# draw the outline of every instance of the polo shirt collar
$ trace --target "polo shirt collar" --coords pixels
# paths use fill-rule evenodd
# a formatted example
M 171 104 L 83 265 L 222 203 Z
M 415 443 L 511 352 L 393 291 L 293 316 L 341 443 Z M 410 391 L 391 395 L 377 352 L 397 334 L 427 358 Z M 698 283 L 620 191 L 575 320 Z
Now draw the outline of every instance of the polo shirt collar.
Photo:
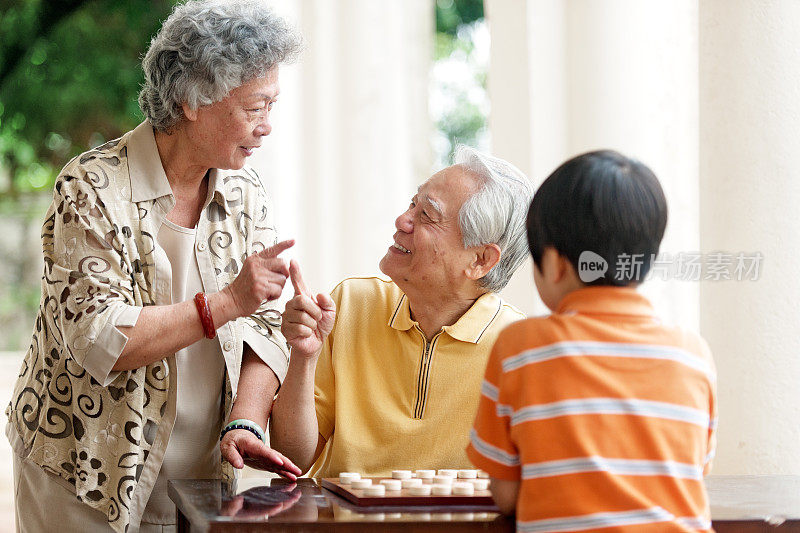
M 494 319 L 499 313 L 502 307 L 502 301 L 497 294 L 491 292 L 481 295 L 466 312 L 452 325 L 442 327 L 443 331 L 456 340 L 477 344 Z M 405 331 L 419 324 L 411 318 L 409 302 L 407 297 L 404 293 L 393 311 L 388 325 L 395 329 Z
M 656 314 L 652 305 L 647 298 L 640 294 L 636 289 L 627 287 L 617 287 L 600 286 L 596 287 L 587 287 L 570 292 L 564 297 L 557 308 L 556 313 L 570 314 L 575 313 L 634 316 L 655 318 Z
M 165 173 L 158 151 L 152 126 L 145 120 L 131 132 L 126 146 L 129 175 L 131 184 L 131 201 L 136 202 L 152 200 L 166 196 L 172 196 L 172 190 Z M 209 194 L 204 207 L 212 200 L 221 205 L 229 216 L 231 213 L 225 199 L 224 172 L 217 169 L 211 169 L 209 173 Z

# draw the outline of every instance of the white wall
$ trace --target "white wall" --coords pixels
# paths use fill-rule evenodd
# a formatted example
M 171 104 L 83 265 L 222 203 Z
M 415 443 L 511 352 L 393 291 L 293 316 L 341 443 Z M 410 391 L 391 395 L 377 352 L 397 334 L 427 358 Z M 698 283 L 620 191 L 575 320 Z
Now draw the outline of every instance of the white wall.
M 378 262 L 391 244 L 395 219 L 407 206 L 417 186 L 429 176 L 432 159 L 429 143 L 431 127 L 427 106 L 428 76 L 433 54 L 433 6 L 426 0 L 384 0 L 375 3 L 356 0 L 274 0 L 275 9 L 302 32 L 306 46 L 298 64 L 283 67 L 281 74 L 281 95 L 273 113 L 273 132 L 251 161 L 273 194 L 280 237 L 295 237 L 298 245 L 286 255 L 298 258 L 310 290 L 329 291 L 346 276 L 379 274 Z M 284 300 L 292 295 L 286 290 Z
M 793 0 L 676 0 L 671 2 L 631 0 L 486 0 L 493 45 L 490 78 L 493 151 L 521 165 L 539 183 L 561 160 L 591 148 L 610 147 L 637 157 L 653 168 L 664 186 L 670 209 L 670 220 L 662 250 L 674 252 L 761 252 L 764 258 L 759 281 L 649 282 L 643 289 L 669 321 L 700 330 L 714 351 L 719 377 L 719 445 L 714 472 L 720 474 L 800 474 L 800 385 L 799 277 L 791 274 L 800 241 L 800 220 L 795 209 L 800 202 L 800 52 L 800 2 Z M 519 278 L 508 297 L 529 311 L 538 311 L 527 280 Z
M 758 281 L 726 281 L 705 283 L 701 292 L 701 329 L 713 349 L 718 368 L 720 409 L 719 442 L 715 472 L 729 474 L 800 474 L 800 330 L 797 299 L 800 294 L 800 277 L 795 274 L 800 246 L 800 218 L 797 213 L 800 197 L 800 2 L 792 0 L 700 0 L 700 66 L 701 242 L 703 251 L 760 252 L 764 255 L 762 275 Z
M 634 0 L 486 0 L 486 7 L 492 39 L 489 86 L 492 109 L 490 123 L 493 152 L 519 165 L 538 185 L 565 159 L 592 149 L 611 148 L 642 160 L 653 169 L 664 187 L 671 212 L 662 252 L 696 251 L 698 247 L 698 187 L 697 4 L 691 0 L 654 1 Z M 643 287 L 665 320 L 696 329 L 698 324 L 698 287 L 696 283 L 652 280 Z M 516 276 L 503 296 L 533 315 L 545 311 L 534 292 L 529 268 Z

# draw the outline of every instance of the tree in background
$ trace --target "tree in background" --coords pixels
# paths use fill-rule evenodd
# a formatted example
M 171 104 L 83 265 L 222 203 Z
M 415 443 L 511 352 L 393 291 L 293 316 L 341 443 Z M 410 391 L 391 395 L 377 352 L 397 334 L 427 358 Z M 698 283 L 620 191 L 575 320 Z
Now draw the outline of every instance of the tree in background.
M 118 136 L 135 126 L 143 118 L 136 103 L 136 95 L 143 80 L 139 61 L 151 38 L 170 11 L 174 2 L 167 0 L 0 0 L 0 155 L 0 199 L 16 201 L 20 196 L 33 191 L 50 190 L 57 172 L 73 156 L 107 140 Z
M 433 141 L 436 158 L 435 167 L 440 168 L 448 164 L 456 144 L 463 143 L 484 150 L 488 149 L 488 131 L 486 124 L 489 111 L 489 103 L 486 85 L 488 67 L 489 37 L 484 17 L 483 0 L 436 0 L 436 21 L 435 62 L 433 66 L 430 107 L 436 130 Z

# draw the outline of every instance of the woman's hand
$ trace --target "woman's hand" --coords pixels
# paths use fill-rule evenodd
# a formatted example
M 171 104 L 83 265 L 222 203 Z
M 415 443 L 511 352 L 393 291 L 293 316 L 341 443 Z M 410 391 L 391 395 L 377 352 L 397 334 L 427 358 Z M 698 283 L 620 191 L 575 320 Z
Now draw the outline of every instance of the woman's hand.
M 242 266 L 242 270 L 236 278 L 224 291 L 228 292 L 238 317 L 249 316 L 256 312 L 260 305 L 265 301 L 275 300 L 280 296 L 286 280 L 289 276 L 289 268 L 286 260 L 278 257 L 280 253 L 293 246 L 295 242 L 294 240 L 286 240 L 278 243 L 246 258 Z
M 302 474 L 301 470 L 283 455 L 269 447 L 248 430 L 236 429 L 226 433 L 220 443 L 221 456 L 235 468 L 240 469 L 246 465 L 259 470 L 267 470 L 293 481 Z
M 315 299 L 311 294 L 304 282 L 297 262 L 292 260 L 290 264 L 290 274 L 295 293 L 294 297 L 287 302 L 283 316 L 281 330 L 286 340 L 292 348 L 292 356 L 309 357 L 316 356 L 320 351 L 325 338 L 329 335 L 333 328 L 335 316 L 335 305 L 332 299 L 326 294 L 318 294 Z

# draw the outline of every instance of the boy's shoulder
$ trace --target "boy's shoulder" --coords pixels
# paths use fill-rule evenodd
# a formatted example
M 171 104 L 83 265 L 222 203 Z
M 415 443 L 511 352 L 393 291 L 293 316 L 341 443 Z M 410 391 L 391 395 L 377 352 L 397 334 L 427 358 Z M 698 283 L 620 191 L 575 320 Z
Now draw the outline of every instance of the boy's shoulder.
M 704 339 L 697 333 L 682 327 L 662 324 L 656 321 L 638 328 L 629 324 L 624 328 L 618 329 L 614 327 L 605 330 L 600 334 L 597 322 L 592 318 L 576 314 L 556 313 L 549 315 L 529 318 L 512 323 L 503 329 L 497 341 L 497 350 L 502 358 L 513 357 L 523 352 L 529 352 L 559 345 L 564 347 L 556 351 L 577 349 L 580 353 L 587 349 L 592 351 L 600 347 L 637 345 L 644 351 L 655 350 L 678 354 L 683 353 L 702 367 L 712 376 L 716 373 L 710 348 Z
M 498 346 L 502 347 L 504 352 L 511 354 L 518 351 L 534 349 L 558 342 L 569 340 L 568 334 L 569 326 L 562 315 L 543 315 L 519 320 L 508 325 L 503 329 L 497 341 Z

